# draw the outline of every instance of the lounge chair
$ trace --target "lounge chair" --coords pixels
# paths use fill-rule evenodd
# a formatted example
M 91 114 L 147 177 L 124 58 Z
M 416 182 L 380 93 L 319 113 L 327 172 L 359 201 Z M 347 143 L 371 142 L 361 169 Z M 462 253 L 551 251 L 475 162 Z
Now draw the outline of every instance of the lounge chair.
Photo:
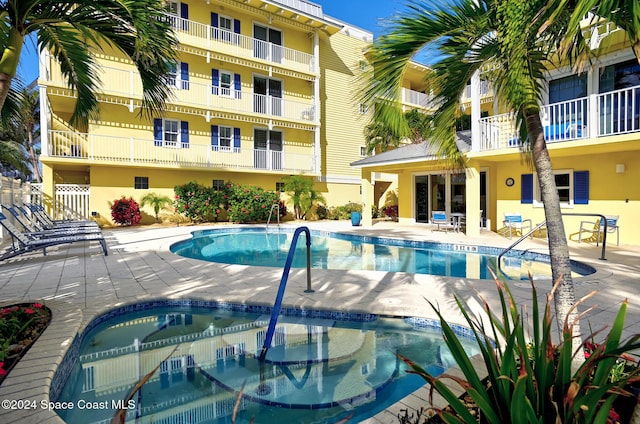
M 523 219 L 521 213 L 509 213 L 504 213 L 503 227 L 508 231 L 510 240 L 514 234 L 519 235 L 517 234 L 523 235 L 526 227 L 531 234 L 532 229 L 532 223 L 531 219 Z M 532 237 L 532 234 L 529 235 Z
M 48 228 L 44 228 L 38 223 L 33 221 L 24 210 L 17 206 L 11 206 L 2 205 L 2 207 L 10 213 L 14 218 L 24 229 L 23 235 L 24 234 L 33 239 L 45 237 L 71 235 L 89 233 L 101 233 L 101 229 L 96 226 L 77 226 Z
M 43 227 L 48 229 L 62 227 L 98 227 L 98 225 L 95 221 L 87 220 L 53 220 L 46 212 L 42 205 L 32 204 L 25 204 L 31 213 L 33 217 L 39 221 Z
M 437 230 L 443 229 L 445 232 L 449 230 L 453 230 L 456 228 L 454 224 L 444 211 L 432 211 L 431 223 L 437 226 Z
M 598 246 L 600 241 L 603 239 L 604 229 L 604 221 L 601 217 L 598 221 L 581 221 L 579 232 L 579 244 L 583 239 L 582 233 L 590 233 L 589 237 L 584 238 L 585 241 L 596 241 L 596 246 Z M 612 215 L 610 216 L 605 216 L 607 224 L 607 233 L 616 233 L 617 239 L 617 244 L 619 247 L 619 215 Z
M 0 255 L 0 261 L 19 255 L 36 251 L 41 249 L 46 256 L 46 248 L 58 245 L 84 241 L 98 241 L 102 248 L 104 255 L 107 256 L 108 252 L 105 239 L 102 233 L 69 235 L 65 236 L 56 236 L 37 238 L 32 239 L 18 230 L 7 218 L 4 214 L 0 212 L 0 224 L 11 236 L 14 242 L 11 248 Z

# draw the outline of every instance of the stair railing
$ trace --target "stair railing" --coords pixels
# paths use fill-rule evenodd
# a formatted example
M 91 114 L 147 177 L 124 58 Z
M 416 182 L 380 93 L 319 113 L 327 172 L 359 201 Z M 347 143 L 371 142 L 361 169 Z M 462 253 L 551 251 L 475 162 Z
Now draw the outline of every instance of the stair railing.
M 292 241 L 284 267 L 282 276 L 276 298 L 272 311 L 271 316 L 259 360 L 262 362 L 264 361 L 268 350 L 271 346 L 276 324 L 280 311 L 284 294 L 298 239 L 301 233 L 304 232 L 306 237 L 306 247 L 307 288 L 304 293 L 311 293 L 315 292 L 311 288 L 311 237 L 309 227 L 299 227 L 294 232 Z

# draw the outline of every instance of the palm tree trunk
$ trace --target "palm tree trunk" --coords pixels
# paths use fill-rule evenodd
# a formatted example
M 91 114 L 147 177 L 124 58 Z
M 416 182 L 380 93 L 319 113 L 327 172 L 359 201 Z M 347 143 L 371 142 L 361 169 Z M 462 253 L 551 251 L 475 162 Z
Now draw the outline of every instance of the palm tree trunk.
M 551 161 L 545 139 L 539 112 L 526 114 L 526 124 L 529 137 L 532 142 L 532 153 L 545 213 L 553 282 L 561 279 L 562 281 L 554 297 L 556 316 L 559 331 L 562 332 L 565 320 L 571 325 L 575 323 L 574 328 L 575 334 L 579 334 L 577 319 L 578 314 L 576 309 L 568 316 L 571 308 L 575 303 L 575 293 L 571 274 L 570 255 L 561 212 L 560 203 Z
M 8 95 L 12 80 L 16 73 L 24 40 L 24 36 L 14 27 L 11 27 L 9 31 L 9 36 L 7 42 L 0 59 L 0 111 L 1 111 Z
M 39 169 L 39 165 L 38 160 L 35 154 L 35 151 L 33 147 L 33 136 L 32 132 L 28 132 L 28 150 L 30 158 L 32 163 L 33 171 L 33 175 L 38 183 L 42 183 L 42 177 Z

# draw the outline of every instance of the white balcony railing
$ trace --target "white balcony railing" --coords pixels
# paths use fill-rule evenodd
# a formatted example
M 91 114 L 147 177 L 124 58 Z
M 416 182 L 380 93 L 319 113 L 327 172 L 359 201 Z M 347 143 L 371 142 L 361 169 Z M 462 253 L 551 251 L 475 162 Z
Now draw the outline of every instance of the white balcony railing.
M 419 106 L 423 108 L 429 108 L 431 104 L 432 97 L 424 93 L 404 88 L 402 88 L 402 101 L 407 104 Z
M 177 87 L 174 91 L 174 99 L 170 99 L 169 102 L 209 110 L 219 110 L 242 114 L 262 114 L 289 120 L 317 123 L 316 108 L 312 99 L 307 102 L 294 101 L 274 96 L 257 94 L 245 90 L 217 87 L 199 82 L 174 80 L 170 82 Z M 102 67 L 100 72 L 101 86 L 101 92 L 107 95 L 114 95 L 123 97 L 141 99 L 142 89 L 142 84 L 136 71 L 106 67 Z M 60 73 L 52 75 L 50 81 L 56 85 L 65 86 Z
M 489 96 L 493 94 L 493 88 L 491 82 L 484 80 L 480 80 L 480 96 L 483 97 Z M 461 101 L 470 101 L 472 96 L 471 89 L 471 85 L 467 85 L 461 97 Z
M 543 106 L 540 111 L 546 142 L 551 143 L 640 132 L 640 86 L 636 86 L 609 92 Z M 516 132 L 515 114 L 510 113 L 483 118 L 480 120 L 481 134 L 480 150 L 484 151 L 516 147 L 522 144 Z
M 303 52 L 222 29 L 185 19 L 171 14 L 166 15 L 178 35 L 180 43 L 203 48 L 210 51 L 214 51 L 245 59 L 266 61 L 287 68 L 307 73 L 314 73 L 316 68 L 313 54 Z
M 279 171 L 287 173 L 315 173 L 313 146 L 301 147 L 299 143 L 284 142 L 284 148 L 280 150 L 273 150 L 238 148 L 189 143 L 167 143 L 150 139 L 140 139 L 61 131 L 49 131 L 48 157 L 61 157 L 96 162 L 139 164 L 163 166 L 171 166 L 211 168 L 222 168 L 242 170 L 258 170 Z M 287 152 L 288 143 L 296 152 Z

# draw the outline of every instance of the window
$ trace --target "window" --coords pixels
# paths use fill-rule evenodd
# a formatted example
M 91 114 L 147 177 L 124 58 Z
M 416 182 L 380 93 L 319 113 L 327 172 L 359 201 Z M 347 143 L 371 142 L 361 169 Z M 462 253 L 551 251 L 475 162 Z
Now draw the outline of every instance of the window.
M 179 140 L 178 121 L 170 120 L 164 120 L 164 138 L 165 144 L 177 144 L 178 140 Z
M 589 196 L 589 178 L 588 171 L 554 170 L 555 183 L 557 188 L 560 201 L 562 207 L 573 207 L 574 204 L 588 204 Z M 539 184 L 533 174 L 523 174 L 521 181 L 522 185 L 521 190 L 521 203 L 525 203 L 533 204 L 534 208 L 543 206 Z
M 229 127 L 220 126 L 219 129 L 219 137 L 220 135 L 219 144 L 220 150 L 230 150 L 232 145 L 232 129 L 233 128 Z
M 212 180 L 212 187 L 214 191 L 223 191 L 224 187 L 224 180 L 219 180 L 216 179 Z
M 360 60 L 359 63 L 359 70 L 363 72 L 365 72 L 367 71 L 369 66 L 366 60 Z
M 149 184 L 148 177 L 136 176 L 134 178 L 134 189 L 147 189 L 149 188 Z
M 278 192 L 284 192 L 285 187 L 285 183 L 283 182 L 276 182 L 276 186 L 275 190 Z
M 226 42 L 236 44 L 240 44 L 240 21 L 227 16 L 222 15 L 212 12 L 211 16 L 212 38 Z
M 225 96 L 231 96 L 232 90 L 232 86 L 233 76 L 230 72 L 222 71 L 220 73 L 220 95 Z
M 241 139 L 240 134 L 240 128 L 236 128 L 213 125 L 211 127 L 211 145 L 213 151 L 228 151 L 239 152 L 240 150 Z
M 160 147 L 189 148 L 189 129 L 188 122 L 169 119 L 164 119 L 156 118 L 154 121 L 154 146 Z
M 189 67 L 188 63 L 183 62 L 179 62 L 178 64 L 172 67 L 167 77 L 167 85 L 174 87 L 178 89 L 187 90 L 189 89 Z
M 360 102 L 359 109 L 360 114 L 366 114 L 368 111 L 368 106 L 365 104 Z
M 365 146 L 360 146 L 360 156 L 363 157 L 367 155 L 366 148 Z

